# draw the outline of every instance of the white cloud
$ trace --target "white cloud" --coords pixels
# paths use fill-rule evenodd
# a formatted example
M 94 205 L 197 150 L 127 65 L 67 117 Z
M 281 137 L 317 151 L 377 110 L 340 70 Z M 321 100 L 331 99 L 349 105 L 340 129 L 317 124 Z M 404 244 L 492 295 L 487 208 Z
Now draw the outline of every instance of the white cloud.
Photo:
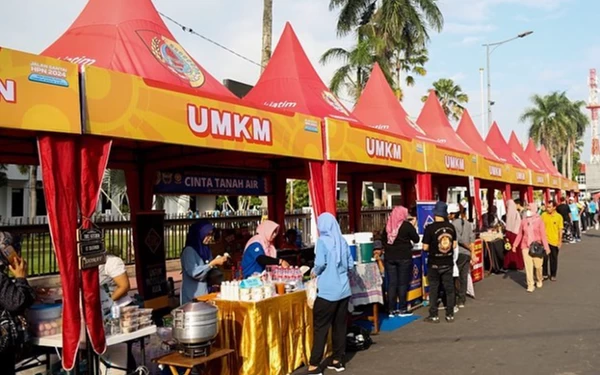
M 459 82 L 464 80 L 467 77 L 465 73 L 461 72 L 459 72 L 449 77 L 451 79 L 456 83 L 460 83 Z
M 478 36 L 466 36 L 468 37 L 464 37 L 459 44 L 465 46 L 470 46 L 478 43 L 482 41 L 485 38 Z
M 458 34 L 468 34 L 485 33 L 493 31 L 497 28 L 493 25 L 489 24 L 477 23 L 459 23 L 447 22 L 444 27 L 444 32 Z

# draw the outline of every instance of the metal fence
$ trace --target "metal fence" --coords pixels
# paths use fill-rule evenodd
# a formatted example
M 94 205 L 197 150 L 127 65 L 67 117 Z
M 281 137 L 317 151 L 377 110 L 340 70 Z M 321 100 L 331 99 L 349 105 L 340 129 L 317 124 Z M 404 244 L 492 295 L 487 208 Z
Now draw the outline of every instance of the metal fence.
M 28 264 L 29 274 L 34 277 L 59 273 L 47 223 L 40 225 L 29 225 L 0 227 L 0 230 L 8 231 L 21 238 L 21 251 Z M 100 219 L 95 221 L 98 226 L 104 230 L 106 248 L 112 253 L 121 257 L 128 264 L 135 263 L 131 225 L 129 221 L 116 221 L 108 222 Z M 188 229 L 197 219 L 181 218 L 176 219 L 167 217 L 165 221 L 165 250 L 167 259 L 177 259 L 184 245 Z M 209 218 L 215 227 L 223 230 L 228 229 L 247 228 L 250 233 L 255 233 L 256 228 L 262 219 L 262 215 L 239 216 L 234 215 Z M 287 229 L 298 229 L 304 244 L 311 244 L 314 240 L 311 236 L 311 215 L 304 213 L 286 215 L 285 224 Z M 361 231 L 376 231 L 384 228 L 390 209 L 369 209 L 361 212 Z M 348 233 L 348 212 L 340 212 L 337 217 L 343 232 Z

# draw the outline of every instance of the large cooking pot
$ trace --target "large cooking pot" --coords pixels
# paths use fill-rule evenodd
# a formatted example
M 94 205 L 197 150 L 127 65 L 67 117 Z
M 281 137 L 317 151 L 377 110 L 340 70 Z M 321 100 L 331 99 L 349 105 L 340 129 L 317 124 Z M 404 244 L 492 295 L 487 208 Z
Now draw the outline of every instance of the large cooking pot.
M 198 344 L 207 342 L 212 340 L 218 335 L 218 308 L 212 305 L 204 302 L 191 302 L 172 310 L 173 322 L 173 338 L 183 344 Z

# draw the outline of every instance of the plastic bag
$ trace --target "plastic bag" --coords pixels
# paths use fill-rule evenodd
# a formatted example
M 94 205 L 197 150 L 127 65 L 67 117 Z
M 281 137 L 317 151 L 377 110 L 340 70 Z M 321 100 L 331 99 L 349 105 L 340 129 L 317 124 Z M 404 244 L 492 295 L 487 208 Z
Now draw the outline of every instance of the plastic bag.
M 305 283 L 305 288 L 307 296 L 307 302 L 310 309 L 313 309 L 315 301 L 317 297 L 317 282 L 316 278 L 314 278 Z

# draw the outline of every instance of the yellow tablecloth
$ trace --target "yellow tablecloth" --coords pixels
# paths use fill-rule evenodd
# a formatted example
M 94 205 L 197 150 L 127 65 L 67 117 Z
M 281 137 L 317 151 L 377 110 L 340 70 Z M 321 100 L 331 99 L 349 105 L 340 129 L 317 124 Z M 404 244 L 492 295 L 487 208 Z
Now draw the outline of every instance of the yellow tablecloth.
M 235 353 L 229 356 L 219 374 L 239 375 L 280 375 L 289 374 L 304 363 L 308 363 L 312 342 L 312 311 L 307 304 L 305 291 L 301 291 L 256 302 L 227 301 L 217 300 L 213 301 L 219 309 L 220 319 L 220 329 L 216 345 L 217 347 L 234 349 Z

